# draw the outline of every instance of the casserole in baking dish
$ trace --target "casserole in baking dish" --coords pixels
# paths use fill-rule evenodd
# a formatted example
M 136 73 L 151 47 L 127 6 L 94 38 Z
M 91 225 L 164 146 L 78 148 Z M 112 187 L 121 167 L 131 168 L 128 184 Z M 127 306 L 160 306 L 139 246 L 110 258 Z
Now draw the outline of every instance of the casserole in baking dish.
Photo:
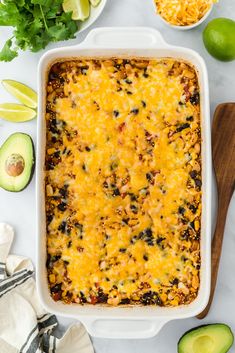
M 166 44 L 158 32 L 146 28 L 124 29 L 98 29 L 91 32 L 85 42 L 75 47 L 51 50 L 42 58 L 39 68 L 39 105 L 37 191 L 38 219 L 37 232 L 38 246 L 37 281 L 40 297 L 47 309 L 57 314 L 79 318 L 86 326 L 92 335 L 103 337 L 143 338 L 153 336 L 168 320 L 193 316 L 202 311 L 208 301 L 210 278 L 210 196 L 211 172 L 209 107 L 207 74 L 204 62 L 196 53 L 188 49 L 173 47 Z M 109 78 L 125 64 L 130 72 L 132 84 L 125 76 L 113 81 Z M 50 96 L 57 89 L 61 96 L 56 98 L 56 107 L 50 107 Z M 115 86 L 123 95 L 124 99 L 118 100 L 118 94 L 109 95 Z M 155 87 L 158 81 L 160 89 L 154 106 Z M 116 254 L 117 262 L 110 265 L 110 254 Z M 46 91 L 47 83 L 55 84 L 47 96 Z M 176 238 L 170 235 L 174 227 L 179 227 Z M 163 264 L 157 270 L 157 257 Z M 52 294 L 57 301 L 53 300 L 48 285 L 48 276 Z M 96 84 L 98 92 L 90 93 Z M 93 70 L 92 65 L 98 66 L 102 70 Z M 127 176 L 127 168 L 129 175 L 125 184 L 122 179 Z M 115 170 L 116 180 L 110 179 Z M 193 198 L 188 195 L 192 190 L 195 194 Z M 147 273 L 153 274 L 152 279 L 147 278 Z M 134 280 L 130 285 L 128 290 L 128 279 Z M 48 195 L 44 196 L 45 182 Z M 47 98 L 49 112 L 45 110 Z M 70 178 L 66 174 L 69 168 L 71 173 Z M 126 266 L 127 261 L 132 261 L 131 266 Z M 45 158 L 47 167 L 45 181 Z M 110 227 L 110 220 L 114 226 L 115 230 Z M 148 67 L 137 68 L 138 64 Z M 66 69 L 66 65 L 71 66 L 70 71 Z M 46 80 L 51 67 L 50 78 Z M 61 136 L 55 136 L 58 129 Z M 110 234 L 104 234 L 109 227 Z M 92 230 L 91 221 L 96 225 Z M 94 242 L 90 247 L 89 238 Z M 65 305 L 62 300 L 72 303 Z M 153 110 L 158 105 L 159 112 Z M 61 147 L 57 143 L 62 138 Z M 183 230 L 187 239 L 183 240 Z M 61 68 L 67 77 L 62 76 Z M 118 204 L 122 206 L 117 213 Z M 78 70 L 74 77 L 71 73 Z M 86 302 L 83 306 L 76 303 Z M 112 83 L 112 90 L 108 85 Z M 192 164 L 188 163 L 192 157 Z M 63 223 L 68 218 L 69 222 Z
M 124 305 L 145 305 L 174 306 L 191 303 L 196 297 L 199 288 L 200 258 L 201 186 L 201 156 L 200 95 L 197 74 L 193 67 L 180 60 L 168 59 L 151 60 L 143 59 L 110 59 L 92 60 L 85 58 L 81 60 L 55 62 L 48 73 L 46 110 L 47 136 L 45 169 L 46 183 L 47 245 L 48 252 L 47 265 L 50 288 L 54 300 L 61 300 L 66 303 Z

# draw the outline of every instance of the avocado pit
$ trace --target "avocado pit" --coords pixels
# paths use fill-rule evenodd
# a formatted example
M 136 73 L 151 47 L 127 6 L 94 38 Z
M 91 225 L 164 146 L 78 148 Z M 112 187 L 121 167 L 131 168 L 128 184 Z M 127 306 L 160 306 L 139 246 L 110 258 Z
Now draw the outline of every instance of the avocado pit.
M 25 166 L 25 162 L 23 157 L 19 154 L 13 153 L 15 154 L 11 154 L 7 159 L 5 163 L 5 169 L 8 175 L 14 177 L 16 177 L 22 174 L 24 170 Z

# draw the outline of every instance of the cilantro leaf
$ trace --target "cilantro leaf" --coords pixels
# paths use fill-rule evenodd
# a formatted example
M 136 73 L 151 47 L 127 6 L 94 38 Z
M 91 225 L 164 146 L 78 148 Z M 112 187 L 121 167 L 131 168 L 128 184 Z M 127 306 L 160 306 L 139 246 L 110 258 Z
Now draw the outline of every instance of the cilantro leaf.
M 77 22 L 72 20 L 72 13 L 64 13 L 62 6 L 63 0 L 4 0 L 4 4 L 0 2 L 0 25 L 5 26 L 7 25 L 15 27 L 13 32 L 15 48 L 12 48 L 12 39 L 8 40 L 0 53 L 0 61 L 2 60 L 9 61 L 16 57 L 19 49 L 24 50 L 31 50 L 32 52 L 36 52 L 46 47 L 51 42 L 52 42 L 74 38 L 77 30 Z
M 12 61 L 15 57 L 19 56 L 18 55 L 17 51 L 12 49 L 12 40 L 10 39 L 8 40 L 7 40 L 4 46 L 0 52 L 0 61 L 4 61 L 7 62 Z
M 7 4 L 3 3 L 0 3 L 0 26 L 16 26 L 18 22 L 19 18 L 19 12 L 15 4 L 11 3 Z

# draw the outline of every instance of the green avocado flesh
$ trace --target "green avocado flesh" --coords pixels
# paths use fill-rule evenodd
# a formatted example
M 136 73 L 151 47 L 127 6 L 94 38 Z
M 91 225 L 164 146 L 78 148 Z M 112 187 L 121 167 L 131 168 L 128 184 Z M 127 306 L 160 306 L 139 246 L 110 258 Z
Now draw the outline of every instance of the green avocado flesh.
M 33 142 L 30 136 L 26 134 L 22 133 L 14 133 L 7 139 L 0 149 L 0 187 L 8 191 L 14 192 L 18 192 L 23 190 L 29 183 L 32 177 L 34 169 L 34 149 Z
M 181 338 L 178 343 L 178 353 L 225 353 L 229 350 L 233 343 L 234 338 L 231 329 L 227 325 L 223 324 L 210 324 L 212 325 L 201 326 L 185 333 Z

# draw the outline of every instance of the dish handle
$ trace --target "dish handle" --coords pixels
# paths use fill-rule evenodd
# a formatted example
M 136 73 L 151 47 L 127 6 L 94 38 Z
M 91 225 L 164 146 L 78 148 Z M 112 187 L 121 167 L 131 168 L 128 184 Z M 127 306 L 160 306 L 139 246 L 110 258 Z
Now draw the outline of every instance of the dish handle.
M 154 29 L 147 27 L 113 27 L 111 28 L 105 27 L 103 28 L 97 28 L 90 31 L 85 39 L 80 46 L 87 48 L 118 48 L 127 49 L 134 48 L 132 49 L 141 48 L 165 48 L 170 47 L 163 38 L 160 32 Z
M 82 322 L 91 336 L 99 338 L 118 339 L 145 339 L 150 338 L 155 336 L 170 319 L 152 320 L 147 320 L 115 319 L 95 319 L 83 318 Z

